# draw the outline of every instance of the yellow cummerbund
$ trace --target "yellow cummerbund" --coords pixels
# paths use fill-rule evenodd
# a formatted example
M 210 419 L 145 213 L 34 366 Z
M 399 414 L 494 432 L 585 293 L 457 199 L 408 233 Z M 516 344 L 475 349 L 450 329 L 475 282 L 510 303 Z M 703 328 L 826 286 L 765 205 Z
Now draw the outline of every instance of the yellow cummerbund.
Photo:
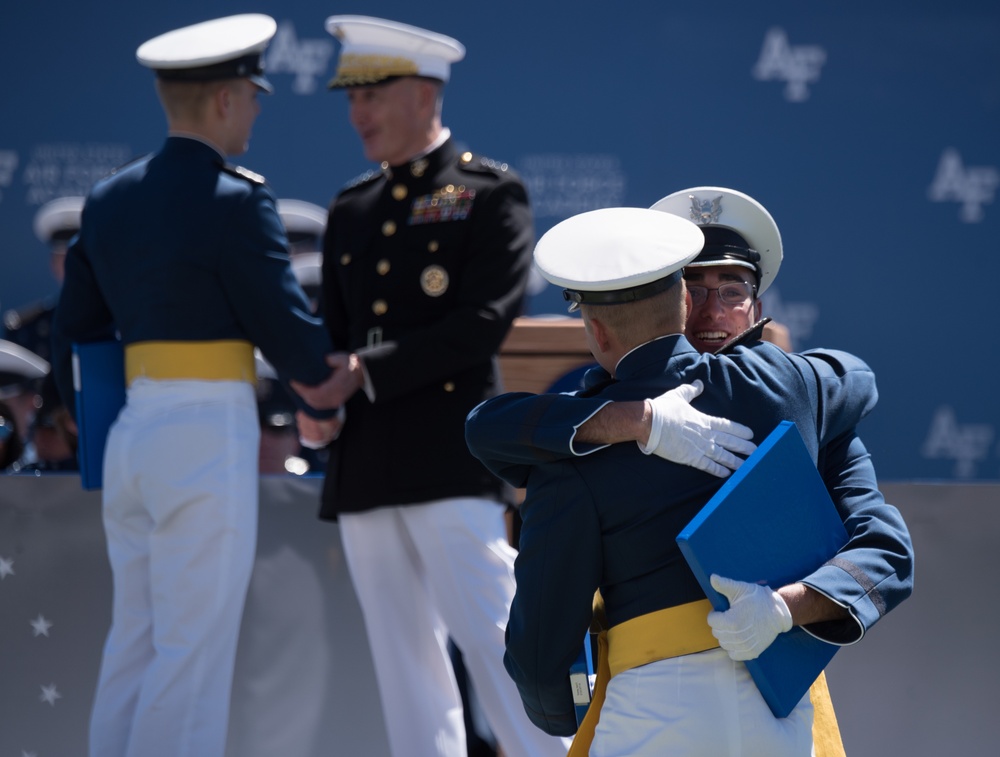
M 125 346 L 125 367 L 127 384 L 140 377 L 161 380 L 195 380 L 240 381 L 256 384 L 256 370 L 253 345 L 245 340 L 193 341 L 150 341 L 133 343 Z
M 607 631 L 610 676 L 656 661 L 695 653 L 719 647 L 718 641 L 713 635 L 707 621 L 707 615 L 713 608 L 707 598 L 640 616 L 614 626 Z

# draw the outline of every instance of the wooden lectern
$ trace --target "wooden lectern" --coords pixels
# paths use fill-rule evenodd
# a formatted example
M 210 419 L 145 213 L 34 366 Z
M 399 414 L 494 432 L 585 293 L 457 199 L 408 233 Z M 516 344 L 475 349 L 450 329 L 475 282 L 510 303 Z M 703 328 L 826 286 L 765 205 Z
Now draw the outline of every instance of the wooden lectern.
M 503 382 L 503 391 L 545 392 L 569 372 L 595 362 L 587 346 L 583 323 L 579 318 L 558 316 L 520 317 L 515 320 L 513 326 L 500 350 L 500 363 Z

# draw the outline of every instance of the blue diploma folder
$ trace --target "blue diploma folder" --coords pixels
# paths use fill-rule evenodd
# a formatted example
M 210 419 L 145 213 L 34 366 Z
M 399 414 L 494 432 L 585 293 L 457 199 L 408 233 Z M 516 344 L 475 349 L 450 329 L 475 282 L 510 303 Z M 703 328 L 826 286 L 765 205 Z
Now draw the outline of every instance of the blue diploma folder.
M 108 432 L 125 402 L 125 375 L 123 346 L 117 340 L 73 345 L 73 362 L 76 417 L 78 429 L 78 455 L 83 489 L 90 490 L 102 488 L 104 454 Z
M 746 582 L 766 584 L 774 589 L 804 578 L 831 558 L 847 541 L 846 531 L 837 511 L 794 423 L 785 421 L 778 426 L 677 537 L 679 547 L 715 610 L 728 610 L 728 600 L 713 589 L 708 579 L 712 573 Z M 761 656 L 745 663 L 760 692 L 776 717 L 787 717 L 831 659 L 839 647 L 816 639 L 797 626 L 779 636 Z

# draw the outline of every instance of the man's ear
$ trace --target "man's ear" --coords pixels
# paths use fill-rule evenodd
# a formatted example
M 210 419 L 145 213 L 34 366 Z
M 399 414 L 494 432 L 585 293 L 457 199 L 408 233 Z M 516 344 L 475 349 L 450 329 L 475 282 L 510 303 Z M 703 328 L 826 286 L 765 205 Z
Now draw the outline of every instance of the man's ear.
M 231 90 L 228 85 L 219 86 L 214 93 L 212 100 L 212 107 L 219 116 L 224 117 L 227 115 L 231 104 L 232 96 Z
M 432 81 L 422 78 L 417 80 L 418 88 L 419 105 L 423 109 L 429 109 L 433 112 L 436 108 L 436 105 L 440 89 L 440 85 Z
M 611 335 L 607 325 L 603 323 L 600 319 L 594 318 L 590 318 L 590 325 L 595 345 L 603 352 L 607 352 L 611 346 Z

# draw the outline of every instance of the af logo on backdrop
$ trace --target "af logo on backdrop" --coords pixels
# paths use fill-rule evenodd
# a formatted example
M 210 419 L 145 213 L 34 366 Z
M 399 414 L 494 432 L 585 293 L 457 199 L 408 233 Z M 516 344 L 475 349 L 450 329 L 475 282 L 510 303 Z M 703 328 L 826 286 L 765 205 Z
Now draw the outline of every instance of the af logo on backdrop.
M 292 89 L 296 94 L 307 95 L 316 91 L 318 79 L 325 74 L 334 51 L 334 41 L 328 38 L 308 39 L 298 39 L 293 22 L 283 21 L 279 25 L 267 51 L 265 64 L 268 74 L 289 73 L 294 75 Z
M 965 166 L 958 150 L 949 146 L 942 153 L 933 182 L 928 190 L 928 197 L 933 202 L 957 202 L 961 204 L 959 215 L 961 220 L 966 223 L 976 223 L 982 221 L 984 217 L 983 205 L 992 203 L 1000 180 L 1000 171 L 994 166 Z
M 774 27 L 767 32 L 759 58 L 753 69 L 754 78 L 761 81 L 778 80 L 786 82 L 784 93 L 787 100 L 791 102 L 802 102 L 808 99 L 809 95 L 808 85 L 817 82 L 827 57 L 825 49 L 817 45 L 790 45 L 786 32 L 782 28 Z
M 928 435 L 921 450 L 922 456 L 926 459 L 942 459 L 955 461 L 954 478 L 967 479 L 975 477 L 978 465 L 987 461 L 996 432 L 992 425 L 983 423 L 959 423 L 954 410 L 948 405 L 938 407 L 932 420 Z

